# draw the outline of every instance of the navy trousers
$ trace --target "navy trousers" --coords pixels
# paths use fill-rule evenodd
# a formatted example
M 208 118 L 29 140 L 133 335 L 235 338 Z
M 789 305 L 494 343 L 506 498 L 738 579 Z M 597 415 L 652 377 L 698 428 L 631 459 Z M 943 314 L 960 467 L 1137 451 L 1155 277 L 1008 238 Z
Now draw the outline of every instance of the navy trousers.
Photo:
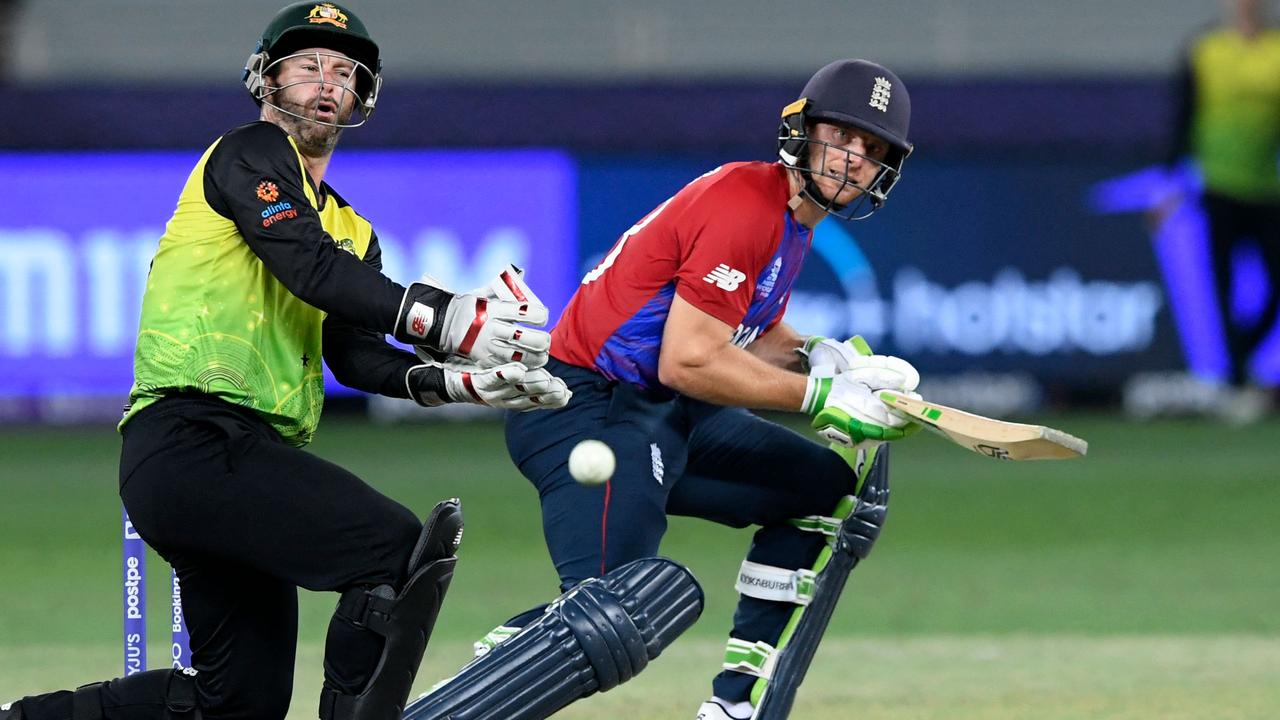
M 809 515 L 830 515 L 840 498 L 855 491 L 856 474 L 842 458 L 825 447 L 743 409 L 721 407 L 682 397 L 666 398 L 647 393 L 625 383 L 612 382 L 593 371 L 551 359 L 547 369 L 565 380 L 575 395 L 563 410 L 507 414 L 506 441 L 512 460 L 540 493 L 545 538 L 564 590 L 634 559 L 657 555 L 669 514 L 702 518 L 733 527 L 759 526 L 746 555 L 753 562 L 791 569 L 809 568 L 824 544 L 824 535 L 797 530 L 786 521 Z M 775 645 L 795 605 L 741 597 L 730 635 L 752 642 L 762 641 Z M 603 488 L 578 485 L 568 473 L 568 455 L 576 443 L 588 438 L 606 441 L 617 457 L 617 472 Z M 730 700 L 746 700 L 755 677 L 725 670 L 712 683 L 715 695 Z

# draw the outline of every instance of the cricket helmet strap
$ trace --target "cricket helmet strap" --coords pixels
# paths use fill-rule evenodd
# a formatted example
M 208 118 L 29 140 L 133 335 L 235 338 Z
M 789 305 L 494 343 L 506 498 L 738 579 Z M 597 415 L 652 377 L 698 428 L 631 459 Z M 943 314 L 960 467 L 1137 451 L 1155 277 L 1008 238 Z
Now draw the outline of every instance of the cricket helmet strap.
M 828 212 L 845 218 L 860 219 L 868 216 L 882 205 L 900 176 L 903 164 L 914 148 L 908 137 L 911 110 L 908 92 L 901 80 L 887 68 L 866 60 L 847 59 L 833 62 L 819 70 L 805 85 L 800 98 L 784 107 L 778 134 L 778 154 L 784 165 L 799 171 L 806 177 L 805 193 Z M 826 199 L 814 184 L 808 164 L 808 144 L 820 142 L 809 137 L 809 128 L 814 123 L 823 121 L 855 127 L 874 134 L 887 142 L 889 149 L 877 175 L 868 185 L 850 213 L 842 213 L 846 208 Z M 864 214 L 855 216 L 856 210 L 865 200 L 872 207 Z
M 379 49 L 361 20 L 347 7 L 331 2 L 304 1 L 292 4 L 281 9 L 266 26 L 254 50 L 247 58 L 242 80 L 257 104 L 261 105 L 266 94 L 264 75 L 274 63 L 305 48 L 318 47 L 337 51 L 364 66 L 363 72 L 356 72 L 356 93 L 365 120 L 373 113 L 381 85 L 381 62 Z

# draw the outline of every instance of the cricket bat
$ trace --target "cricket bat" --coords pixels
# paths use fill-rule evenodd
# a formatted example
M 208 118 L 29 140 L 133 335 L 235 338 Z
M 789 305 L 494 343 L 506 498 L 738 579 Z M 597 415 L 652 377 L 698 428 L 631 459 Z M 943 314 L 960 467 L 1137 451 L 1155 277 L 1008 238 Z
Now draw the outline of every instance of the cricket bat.
M 982 416 L 922 400 L 915 399 L 894 391 L 879 391 L 879 398 L 888 406 L 913 418 L 932 431 L 971 451 L 991 458 L 1004 460 L 1068 459 L 1084 456 L 1089 448 L 1086 441 L 1059 430 L 1044 426 L 1008 422 Z

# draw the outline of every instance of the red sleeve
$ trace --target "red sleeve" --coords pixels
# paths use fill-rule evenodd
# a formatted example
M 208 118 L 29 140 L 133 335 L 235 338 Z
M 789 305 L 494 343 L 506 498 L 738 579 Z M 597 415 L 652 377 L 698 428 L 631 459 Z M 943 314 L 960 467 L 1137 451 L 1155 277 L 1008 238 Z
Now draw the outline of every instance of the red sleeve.
M 782 211 L 775 211 L 766 194 L 749 185 L 747 177 L 729 175 L 700 188 L 680 215 L 676 229 L 680 250 L 680 263 L 676 276 L 678 295 L 693 306 L 734 328 L 740 324 L 750 305 L 757 279 L 775 252 L 781 235 Z

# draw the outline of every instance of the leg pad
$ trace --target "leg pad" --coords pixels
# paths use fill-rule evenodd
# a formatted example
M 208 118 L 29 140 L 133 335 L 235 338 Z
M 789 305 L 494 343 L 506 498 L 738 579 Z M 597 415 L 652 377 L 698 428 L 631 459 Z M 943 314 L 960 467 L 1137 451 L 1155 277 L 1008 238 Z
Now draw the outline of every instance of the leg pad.
M 349 589 L 341 598 L 336 613 L 357 627 L 363 627 L 384 638 L 382 655 L 364 688 L 358 695 L 345 694 L 327 685 L 322 690 L 319 716 L 325 720 L 399 720 L 452 577 L 463 528 L 460 504 L 456 501 L 446 501 L 437 505 L 424 527 L 409 561 L 409 579 L 398 594 L 388 586 Z
M 550 604 L 539 618 L 406 708 L 404 719 L 414 720 L 541 720 L 580 698 L 616 687 L 639 673 L 698 618 L 703 608 L 703 591 L 688 570 L 668 559 L 650 558 L 631 562 L 597 579 L 587 580 Z
M 856 498 L 846 498 L 851 504 L 842 502 L 836 513 L 841 519 L 818 558 L 811 597 L 798 607 L 779 640 L 777 649 L 761 665 L 767 672 L 751 673 L 761 675 L 752 692 L 752 701 L 755 706 L 752 720 L 784 720 L 789 716 L 797 691 L 805 676 L 850 574 L 860 560 L 866 557 L 877 539 L 886 517 L 889 492 L 889 461 L 887 447 L 882 445 L 876 451 Z

